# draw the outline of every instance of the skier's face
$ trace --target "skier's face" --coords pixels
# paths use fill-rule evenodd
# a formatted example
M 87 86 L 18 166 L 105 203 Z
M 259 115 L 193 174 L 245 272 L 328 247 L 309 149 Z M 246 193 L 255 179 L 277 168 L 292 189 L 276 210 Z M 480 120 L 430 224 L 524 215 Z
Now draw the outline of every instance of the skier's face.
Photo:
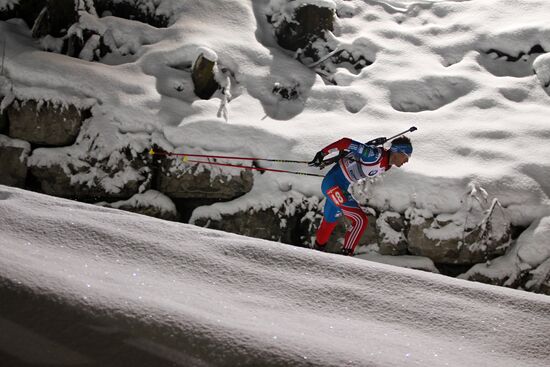
M 392 152 L 390 156 L 390 164 L 395 166 L 400 167 L 407 162 L 408 162 L 409 158 L 407 154 L 400 152 Z

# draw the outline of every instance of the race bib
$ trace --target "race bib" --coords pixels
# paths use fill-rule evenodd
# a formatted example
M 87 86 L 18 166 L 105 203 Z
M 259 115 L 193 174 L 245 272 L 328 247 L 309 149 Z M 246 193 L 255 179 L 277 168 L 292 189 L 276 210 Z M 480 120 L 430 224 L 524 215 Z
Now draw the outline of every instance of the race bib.
M 331 188 L 327 191 L 327 193 L 328 197 L 338 206 L 342 205 L 346 200 L 345 194 L 343 192 L 340 188 L 339 186 L 335 186 Z

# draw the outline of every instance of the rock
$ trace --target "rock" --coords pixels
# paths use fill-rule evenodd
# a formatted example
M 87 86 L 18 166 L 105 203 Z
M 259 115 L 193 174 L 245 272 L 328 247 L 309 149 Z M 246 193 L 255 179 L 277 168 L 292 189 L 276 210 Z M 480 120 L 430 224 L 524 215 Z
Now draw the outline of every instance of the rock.
M 188 164 L 175 159 L 166 158 L 162 160 L 162 165 L 157 175 L 156 188 L 171 198 L 184 199 L 215 199 L 227 201 L 231 200 L 243 195 L 251 190 L 253 185 L 253 175 L 251 171 L 247 170 L 240 171 L 233 169 L 230 171 L 235 173 L 228 174 L 219 170 L 213 171 L 214 167 L 208 167 L 198 164 Z
M 9 106 L 7 110 L 9 121 L 9 134 L 11 137 L 27 141 L 33 144 L 51 146 L 66 146 L 74 143 L 79 132 L 84 118 L 89 114 L 87 111 L 83 112 L 71 105 L 67 107 L 56 105 L 50 102 L 42 102 L 38 103 L 32 99 L 27 101 L 16 101 Z
M 208 59 L 208 55 L 201 53 L 193 65 L 192 72 L 192 78 L 194 85 L 194 91 L 197 96 L 202 99 L 208 99 L 221 87 L 215 79 L 215 75 L 216 61 Z
M 282 47 L 286 49 L 295 51 L 304 48 L 317 39 L 325 39 L 325 31 L 332 31 L 334 28 L 334 19 L 335 11 L 334 7 L 317 6 L 313 0 L 311 4 L 289 1 L 284 5 L 282 9 L 277 9 L 268 17 L 268 21 L 273 24 L 278 44 Z M 289 13 L 293 14 L 292 19 L 288 21 L 285 15 Z
M 97 34 L 95 31 L 84 30 L 79 34 L 72 34 L 66 38 L 60 53 L 73 57 L 82 59 L 88 61 L 99 61 L 114 49 L 110 46 L 115 42 L 112 39 L 112 33 L 108 30 L 102 35 Z
M 244 213 L 240 212 L 233 215 L 225 215 L 219 220 L 205 219 L 203 218 L 195 220 L 193 224 L 204 227 L 221 230 L 228 232 L 240 234 L 246 236 L 290 243 L 292 237 L 292 232 L 289 227 L 281 228 L 281 218 L 271 209 L 263 210 L 251 210 Z
M 90 38 L 91 36 L 90 32 L 83 32 L 82 37 L 78 36 L 80 35 L 73 34 L 67 37 L 64 42 L 61 52 L 63 54 L 65 54 L 71 57 L 78 57 L 83 49 L 87 39 L 86 37 Z
M 513 272 L 513 274 L 502 274 L 502 275 L 495 273 L 478 271 L 482 268 L 476 268 L 476 270 L 467 272 L 467 276 L 460 275 L 458 278 L 466 279 L 472 281 L 488 284 L 500 286 L 505 286 L 513 288 L 519 287 L 521 283 L 523 273 L 518 270 L 517 272 Z M 485 264 L 478 264 L 475 266 L 483 265 Z
M 337 84 L 342 82 L 341 78 L 334 77 L 338 69 L 345 68 L 356 75 L 365 67 L 371 65 L 374 61 L 378 47 L 369 41 L 361 40 L 350 45 L 340 44 L 330 33 L 334 28 L 336 6 L 335 2 L 326 0 L 321 2 L 317 1 L 290 1 L 272 1 L 271 8 L 268 12 L 268 21 L 273 25 L 278 44 L 285 49 L 296 51 L 295 58 L 309 67 L 315 67 L 315 71 L 321 76 L 326 83 Z
M 387 211 L 380 214 L 379 218 L 376 220 L 376 224 L 378 232 L 378 246 L 379 248 L 378 253 L 382 255 L 390 255 L 394 256 L 407 254 L 407 249 L 408 243 L 405 234 L 405 226 L 404 219 L 399 213 Z
M 3 135 L 0 135 L 0 173 L 0 184 L 4 185 L 13 186 L 24 188 L 25 186 L 27 174 L 27 161 L 31 148 L 29 143 L 19 140 L 15 140 Z
M 5 20 L 15 18 L 21 18 L 25 21 L 29 28 L 32 28 L 38 16 L 43 9 L 47 4 L 47 0 L 19 0 L 18 2 L 14 2 L 4 5 L 4 8 L 0 7 L 0 20 Z
M 289 86 L 285 86 L 277 82 L 277 83 L 274 84 L 272 91 L 273 94 L 278 96 L 283 99 L 288 100 L 295 100 L 301 97 L 300 89 L 300 85 L 299 83 L 295 83 Z
M 16 17 L 16 9 L 20 7 L 18 3 L 3 2 L 5 3 L 0 3 L 0 21 L 4 21 Z
M 38 15 L 32 27 L 32 36 L 35 38 L 39 38 L 48 35 L 55 37 L 62 37 L 66 35 L 69 28 L 73 24 L 78 21 L 78 13 L 75 4 L 75 0 L 47 0 L 47 4 Z
M 541 285 L 539 289 L 539 293 L 546 294 L 546 295 L 550 295 L 550 278 L 549 278 L 542 284 Z
M 434 218 L 431 212 L 414 208 L 407 209 L 406 216 L 410 222 L 410 226 L 407 236 L 409 245 L 408 249 L 412 254 L 431 258 L 437 264 L 448 264 L 469 265 L 484 262 L 504 254 L 511 243 L 511 224 L 508 218 L 504 215 L 504 211 L 497 199 L 488 200 L 488 193 L 481 188 L 470 184 L 469 191 L 465 196 L 462 207 L 455 214 L 439 214 Z
M 141 194 L 136 194 L 127 200 L 110 203 L 105 202 L 95 203 L 97 205 L 128 211 L 153 217 L 166 220 L 177 221 L 179 217 L 175 204 L 166 196 L 160 192 L 153 190 L 149 190 Z
M 7 110 L 4 110 L 0 108 L 0 134 L 6 134 L 8 131 L 9 125 L 7 113 Z M 0 95 L 0 106 L 1 106 L 3 99 L 2 95 L 1 97 Z
M 309 247 L 312 239 L 311 234 L 313 229 L 312 220 L 316 219 L 317 208 L 315 199 L 310 200 L 297 194 L 286 198 L 280 205 L 255 208 L 251 207 L 232 213 L 225 213 L 216 212 L 217 203 L 209 208 L 198 208 L 191 219 L 191 223 L 200 226 L 239 234 L 247 236 L 281 242 L 298 246 Z
M 135 156 L 131 153 L 129 149 L 121 152 L 115 151 L 109 156 L 99 161 L 92 159 L 71 159 L 71 152 L 54 148 L 40 148 L 34 150 L 29 160 L 30 171 L 39 186 L 39 190 L 47 194 L 60 197 L 71 198 L 88 202 L 96 202 L 102 200 L 127 199 L 140 192 L 148 189 L 152 180 L 152 172 L 149 166 L 145 153 Z
M 158 7 L 162 2 L 146 0 L 94 0 L 95 9 L 100 16 L 110 15 L 121 18 L 138 21 L 149 24 L 154 27 L 161 28 L 167 27 L 169 23 L 169 18 L 158 11 Z
M 84 11 L 79 13 L 79 20 L 70 29 L 68 33 L 64 38 L 60 52 L 69 56 L 78 58 L 89 61 L 100 61 L 103 57 L 117 48 L 117 45 L 113 35 L 113 30 L 98 21 L 97 16 L 89 12 Z
M 416 212 L 409 212 L 411 225 L 407 234 L 409 252 L 415 255 L 428 257 L 436 263 L 449 264 L 472 264 L 481 263 L 496 257 L 502 255 L 511 243 L 511 234 L 510 223 L 503 217 L 501 209 L 489 215 L 484 222 L 480 222 L 472 228 L 463 222 L 462 211 L 455 216 L 456 221 L 448 222 L 439 216 L 435 218 L 427 218 Z

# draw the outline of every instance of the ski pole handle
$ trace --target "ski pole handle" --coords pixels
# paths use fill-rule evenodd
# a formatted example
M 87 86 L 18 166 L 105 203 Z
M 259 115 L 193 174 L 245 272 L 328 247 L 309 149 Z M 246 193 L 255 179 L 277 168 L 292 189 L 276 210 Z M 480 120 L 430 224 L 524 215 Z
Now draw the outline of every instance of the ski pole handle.
M 394 139 L 409 132 L 413 132 L 417 130 L 418 129 L 414 126 L 413 126 L 408 129 L 387 139 L 386 138 L 386 142 Z

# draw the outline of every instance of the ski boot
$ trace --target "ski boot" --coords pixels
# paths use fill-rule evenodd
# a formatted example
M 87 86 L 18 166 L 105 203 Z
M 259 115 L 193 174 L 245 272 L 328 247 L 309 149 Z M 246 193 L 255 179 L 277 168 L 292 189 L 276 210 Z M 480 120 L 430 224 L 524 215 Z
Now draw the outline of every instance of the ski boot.
M 326 252 L 326 244 L 322 245 L 320 245 L 316 240 L 312 248 L 319 251 L 324 252 Z
M 341 253 L 342 255 L 347 256 L 353 256 L 354 254 L 354 250 L 352 249 L 342 248 Z

